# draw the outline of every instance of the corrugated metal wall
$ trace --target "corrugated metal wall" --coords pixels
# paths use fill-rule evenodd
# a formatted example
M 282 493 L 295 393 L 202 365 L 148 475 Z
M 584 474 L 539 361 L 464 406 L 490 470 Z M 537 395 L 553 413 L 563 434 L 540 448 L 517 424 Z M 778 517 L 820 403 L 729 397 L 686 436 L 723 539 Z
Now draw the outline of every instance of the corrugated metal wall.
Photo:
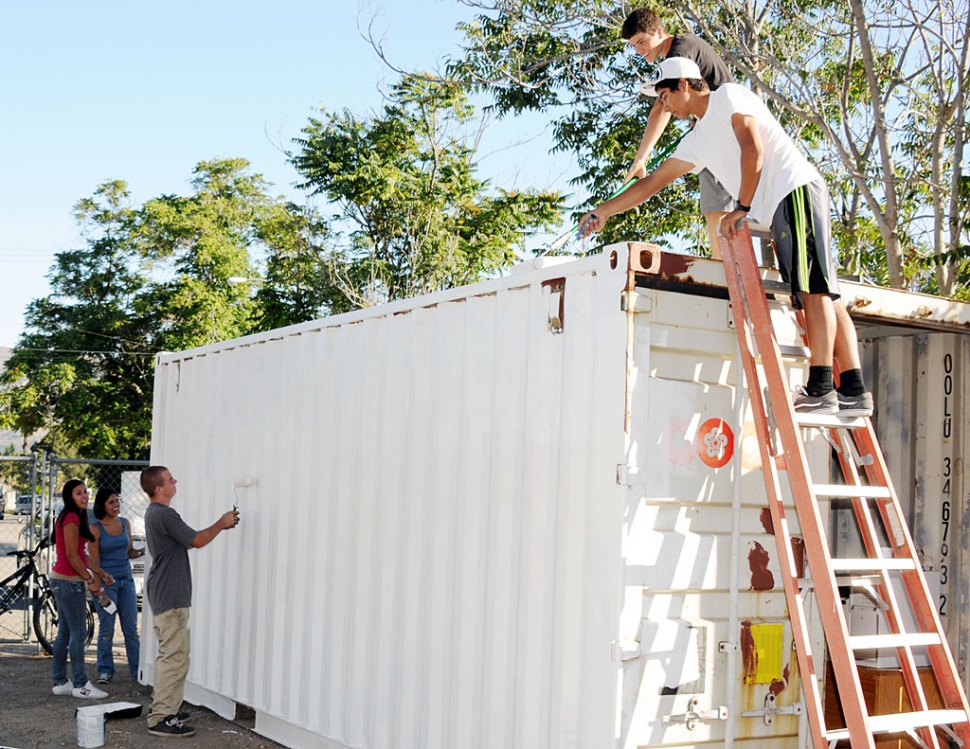
M 351 747 L 576 747 L 611 745 L 615 728 L 616 668 L 608 659 L 621 603 L 621 494 L 615 483 L 616 464 L 622 459 L 625 319 L 617 304 L 625 276 L 601 257 L 571 265 L 565 284 L 561 333 L 549 321 L 559 314 L 552 269 L 202 350 L 159 358 L 152 460 L 169 465 L 180 484 L 173 506 L 195 527 L 208 525 L 234 502 L 233 480 L 254 475 L 259 486 L 239 489 L 240 529 L 224 533 L 194 557 L 193 660 L 189 678 L 195 695 L 219 710 L 222 697 L 257 709 L 257 730 L 295 746 L 316 744 L 318 736 Z M 152 682 L 153 641 L 146 636 L 145 679 Z

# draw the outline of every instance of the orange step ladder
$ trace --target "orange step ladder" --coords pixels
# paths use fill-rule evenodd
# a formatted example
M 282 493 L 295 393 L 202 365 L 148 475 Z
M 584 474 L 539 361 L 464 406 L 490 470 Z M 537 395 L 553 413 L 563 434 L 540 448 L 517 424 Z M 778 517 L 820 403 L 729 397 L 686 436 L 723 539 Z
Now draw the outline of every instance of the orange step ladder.
M 837 415 L 796 414 L 792 406 L 791 389 L 772 324 L 766 292 L 755 257 L 750 230 L 747 225 L 731 239 L 719 238 L 747 387 L 761 451 L 762 469 L 776 539 L 812 741 L 817 749 L 847 741 L 851 747 L 873 747 L 876 735 L 906 733 L 919 745 L 934 749 L 958 744 L 970 748 L 970 710 L 913 542 L 869 418 L 844 418 Z M 863 697 L 855 652 L 877 648 L 895 649 L 913 711 L 894 715 L 870 715 Z M 845 729 L 826 730 L 820 681 L 816 673 L 806 619 L 809 592 L 813 592 L 846 723 Z M 833 558 L 826 538 L 825 519 L 819 511 L 818 499 L 833 497 L 850 498 L 867 556 L 855 559 Z M 848 632 L 839 586 L 875 591 L 890 627 L 887 634 L 852 636 Z M 801 435 L 807 429 L 823 430 L 838 453 L 845 484 L 821 484 L 812 479 Z M 785 510 L 782 475 L 786 474 L 812 579 L 800 579 Z M 930 709 L 913 652 L 927 656 L 943 702 L 943 709 Z M 902 605 L 908 602 L 919 631 L 906 631 Z M 877 521 L 889 539 L 893 556 L 884 554 Z M 889 574 L 901 575 L 905 596 L 898 596 Z

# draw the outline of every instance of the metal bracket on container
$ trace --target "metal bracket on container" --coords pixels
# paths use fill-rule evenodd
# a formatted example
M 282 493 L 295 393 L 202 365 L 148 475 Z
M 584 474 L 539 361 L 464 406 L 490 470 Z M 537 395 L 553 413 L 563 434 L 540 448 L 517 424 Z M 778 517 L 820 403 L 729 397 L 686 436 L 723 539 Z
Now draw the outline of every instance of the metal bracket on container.
M 723 641 L 718 642 L 718 651 L 721 653 L 735 653 L 739 652 L 739 647 L 737 643 L 733 642 Z
M 618 464 L 616 472 L 617 484 L 624 486 L 632 486 L 646 483 L 646 467 L 627 464 Z
M 630 290 L 621 293 L 621 311 L 626 312 L 631 311 L 637 313 L 646 313 L 652 311 L 652 300 L 650 296 L 646 295 Z
M 675 714 L 663 717 L 664 724 L 677 723 L 685 723 L 688 730 L 692 730 L 697 727 L 697 724 L 702 721 L 719 720 L 728 720 L 728 708 L 725 706 L 719 706 L 709 710 L 702 711 L 698 709 L 700 701 L 698 698 L 693 698 L 688 703 L 688 712 L 681 714 Z
M 764 708 L 757 710 L 746 711 L 742 713 L 742 717 L 750 718 L 753 717 L 762 717 L 766 726 L 773 725 L 775 716 L 780 715 L 802 715 L 804 708 L 803 703 L 796 703 L 785 706 L 778 706 L 776 703 L 776 697 L 772 692 L 765 696 Z
M 620 641 L 615 641 L 611 642 L 610 661 L 616 663 L 636 659 L 641 655 L 641 646 L 640 642 L 632 640 L 624 640 Z
M 564 326 L 564 314 L 565 278 L 556 278 L 547 280 L 542 282 L 543 291 L 548 290 L 549 297 L 548 302 L 548 329 L 554 334 L 562 334 Z

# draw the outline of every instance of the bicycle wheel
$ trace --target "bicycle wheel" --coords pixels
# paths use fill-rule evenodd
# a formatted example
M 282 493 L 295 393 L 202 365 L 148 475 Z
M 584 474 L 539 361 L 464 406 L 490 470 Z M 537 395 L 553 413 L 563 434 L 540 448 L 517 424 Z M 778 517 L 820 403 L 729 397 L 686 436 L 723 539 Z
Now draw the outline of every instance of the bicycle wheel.
M 57 605 L 53 595 L 50 591 L 46 591 L 41 597 L 34 609 L 33 616 L 33 627 L 39 643 L 45 652 L 49 654 L 53 654 L 53 644 L 56 638 L 58 622 Z M 89 646 L 93 638 L 94 633 L 95 611 L 94 604 L 89 599 L 86 621 L 86 630 L 85 647 Z

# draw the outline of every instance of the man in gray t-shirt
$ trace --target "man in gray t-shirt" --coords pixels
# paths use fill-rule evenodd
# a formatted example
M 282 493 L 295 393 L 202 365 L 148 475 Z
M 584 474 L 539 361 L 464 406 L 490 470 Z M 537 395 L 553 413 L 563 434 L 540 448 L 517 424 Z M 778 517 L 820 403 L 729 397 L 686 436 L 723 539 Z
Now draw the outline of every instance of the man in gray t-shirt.
M 181 711 L 185 679 L 189 666 L 190 640 L 188 625 L 192 594 L 191 568 L 188 556 L 188 548 L 200 548 L 208 544 L 223 530 L 235 527 L 240 520 L 237 510 L 227 511 L 209 528 L 198 532 L 187 525 L 176 511 L 169 506 L 176 493 L 176 481 L 166 467 L 152 465 L 141 473 L 141 486 L 152 501 L 145 514 L 146 542 L 153 561 L 146 577 L 145 590 L 153 617 L 153 628 L 158 642 L 152 706 L 148 718 L 148 733 L 164 736 L 188 736 L 195 733 L 195 729 L 185 723 L 189 716 Z

